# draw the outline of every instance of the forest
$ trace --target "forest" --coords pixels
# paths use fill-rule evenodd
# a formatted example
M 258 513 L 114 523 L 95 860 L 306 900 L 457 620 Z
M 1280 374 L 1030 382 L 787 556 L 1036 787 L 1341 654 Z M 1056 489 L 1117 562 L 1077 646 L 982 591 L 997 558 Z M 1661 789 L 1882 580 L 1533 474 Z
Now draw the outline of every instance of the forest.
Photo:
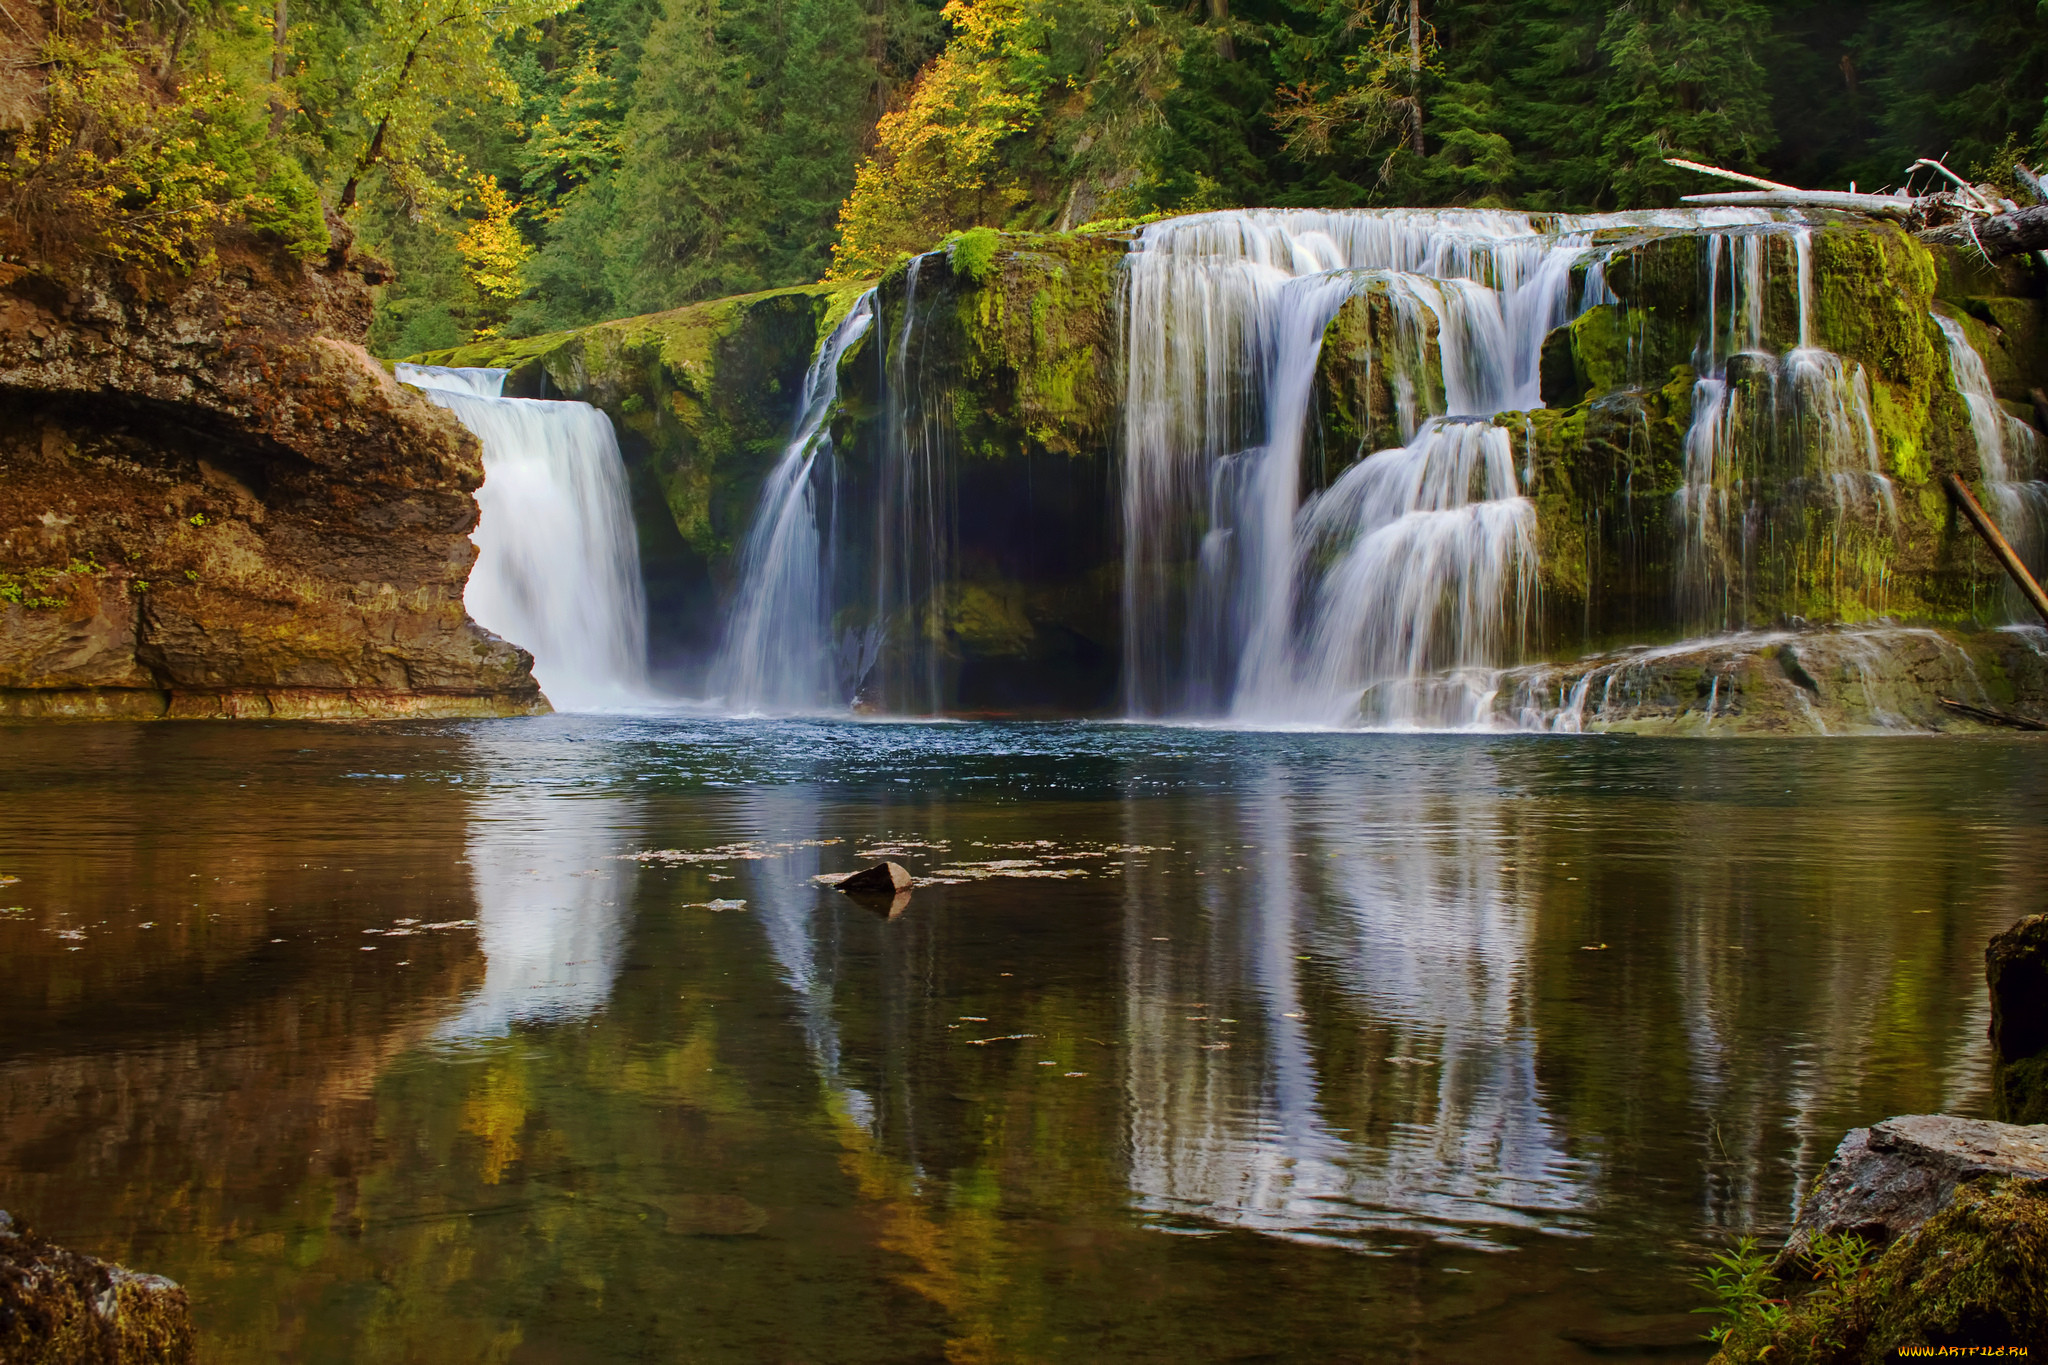
M 2025 0 L 1629 0 L 1191 0 L 276 0 L 269 6 L 214 0 L 5 0 L 0 38 L 0 259 L 19 265 L 85 253 L 132 269 L 191 268 L 219 224 L 237 221 L 310 254 L 326 246 L 323 202 L 396 269 L 372 327 L 372 349 L 393 357 L 491 336 L 515 337 L 830 276 L 860 278 L 973 225 L 1040 229 L 1234 206 L 1468 205 L 1544 212 L 1665 206 L 1700 186 L 1663 158 L 1681 156 L 1812 187 L 1882 189 L 1922 155 L 1997 182 L 2048 144 L 2048 8 Z

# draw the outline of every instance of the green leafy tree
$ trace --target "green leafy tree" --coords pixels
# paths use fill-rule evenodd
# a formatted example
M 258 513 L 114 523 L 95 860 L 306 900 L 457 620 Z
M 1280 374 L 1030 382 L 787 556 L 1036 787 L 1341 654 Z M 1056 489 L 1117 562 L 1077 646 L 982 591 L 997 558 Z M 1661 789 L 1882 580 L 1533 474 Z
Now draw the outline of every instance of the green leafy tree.
M 576 0 L 370 0 L 350 104 L 357 132 L 346 139 L 339 161 L 344 168 L 338 198 L 344 212 L 355 207 L 364 177 L 380 172 L 408 202 L 418 202 L 459 192 L 465 167 L 445 140 L 439 123 L 451 106 L 470 112 L 485 101 L 516 105 L 518 91 L 501 65 L 498 44 L 507 35 L 569 8 Z
M 625 123 L 624 152 L 615 195 L 614 292 L 629 306 L 644 309 L 816 278 L 826 267 L 834 212 L 849 188 L 864 134 L 874 67 L 864 58 L 867 18 L 856 0 L 667 0 L 647 42 L 635 99 Z

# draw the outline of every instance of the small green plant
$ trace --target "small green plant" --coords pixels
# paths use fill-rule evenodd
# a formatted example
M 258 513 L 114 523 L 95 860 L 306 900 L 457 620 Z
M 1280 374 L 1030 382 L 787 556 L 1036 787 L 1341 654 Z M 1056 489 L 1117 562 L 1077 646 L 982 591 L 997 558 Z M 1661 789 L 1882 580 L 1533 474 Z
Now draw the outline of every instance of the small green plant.
M 208 524 L 208 518 L 202 513 L 194 513 L 188 520 L 189 524 L 195 527 L 203 527 Z
M 1758 1353 L 1783 1348 L 1772 1343 L 1799 1342 L 1806 1352 L 1841 1349 L 1840 1331 L 1843 1315 L 1868 1268 L 1869 1246 L 1855 1235 L 1820 1233 L 1811 1238 L 1799 1256 L 1813 1283 L 1793 1298 L 1772 1272 L 1773 1257 L 1759 1249 L 1755 1237 L 1742 1237 L 1731 1251 L 1716 1255 L 1697 1281 L 1718 1302 L 1694 1311 L 1722 1317 L 1707 1334 L 1733 1360 L 1764 1358 Z M 1796 1352 L 1793 1358 L 1806 1359 L 1807 1355 Z
M 89 576 L 103 571 L 98 563 L 89 559 L 72 561 L 63 568 L 38 568 L 16 574 L 0 573 L 0 604 L 18 606 L 31 610 L 49 610 L 62 607 L 66 600 L 62 590 L 66 578 Z
M 1782 1320 L 1786 1304 L 1768 1293 L 1777 1283 L 1770 1271 L 1771 1258 L 1759 1250 L 1755 1236 L 1744 1236 L 1731 1251 L 1714 1255 L 1713 1264 L 1699 1276 L 1699 1282 L 1718 1302 L 1694 1312 L 1719 1315 L 1726 1319 L 1708 1331 L 1708 1339 L 1718 1342 L 1753 1329 L 1772 1332 Z
M 199 576 L 196 571 L 188 569 L 184 571 L 184 576 L 187 581 L 196 584 L 199 580 Z

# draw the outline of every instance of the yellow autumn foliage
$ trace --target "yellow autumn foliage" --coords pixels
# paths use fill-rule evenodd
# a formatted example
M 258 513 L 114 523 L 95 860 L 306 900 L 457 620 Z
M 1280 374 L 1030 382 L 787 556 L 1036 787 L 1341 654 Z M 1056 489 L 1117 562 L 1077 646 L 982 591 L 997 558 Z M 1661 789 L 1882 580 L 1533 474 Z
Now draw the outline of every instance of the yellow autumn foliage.
M 877 272 L 903 253 L 926 249 L 955 227 L 999 223 L 1031 196 L 1004 159 L 1005 142 L 1031 128 L 1039 113 L 1045 81 L 1043 41 L 1053 22 L 1049 8 L 1038 0 L 951 0 L 942 12 L 954 29 L 948 48 L 920 74 L 905 105 L 879 120 L 876 153 L 857 170 L 854 188 L 841 210 L 831 278 L 852 278 Z
M 470 182 L 481 216 L 458 238 L 457 247 L 473 284 L 486 299 L 504 302 L 517 298 L 524 288 L 523 268 L 532 251 L 514 220 L 519 205 L 488 175 L 478 174 Z

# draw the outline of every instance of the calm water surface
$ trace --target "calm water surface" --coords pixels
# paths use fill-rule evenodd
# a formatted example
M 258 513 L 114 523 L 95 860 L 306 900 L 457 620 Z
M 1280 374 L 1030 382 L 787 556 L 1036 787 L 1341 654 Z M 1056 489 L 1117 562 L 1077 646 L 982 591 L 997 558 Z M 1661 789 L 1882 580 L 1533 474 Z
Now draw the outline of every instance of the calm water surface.
M 212 1361 L 1559 1361 L 1646 1358 L 1700 1330 L 1691 1276 L 1733 1232 L 1778 1228 L 1845 1128 L 1903 1111 L 1985 1111 L 1983 941 L 2043 901 L 2044 749 L 2018 739 L 1741 742 L 1258 734 L 1110 725 L 912 725 L 567 718 L 401 727 L 151 725 L 0 729 L 0 956 L 0 1202 L 69 1245 L 184 1281 Z M 882 851 L 929 881 L 890 919 L 816 884 Z

